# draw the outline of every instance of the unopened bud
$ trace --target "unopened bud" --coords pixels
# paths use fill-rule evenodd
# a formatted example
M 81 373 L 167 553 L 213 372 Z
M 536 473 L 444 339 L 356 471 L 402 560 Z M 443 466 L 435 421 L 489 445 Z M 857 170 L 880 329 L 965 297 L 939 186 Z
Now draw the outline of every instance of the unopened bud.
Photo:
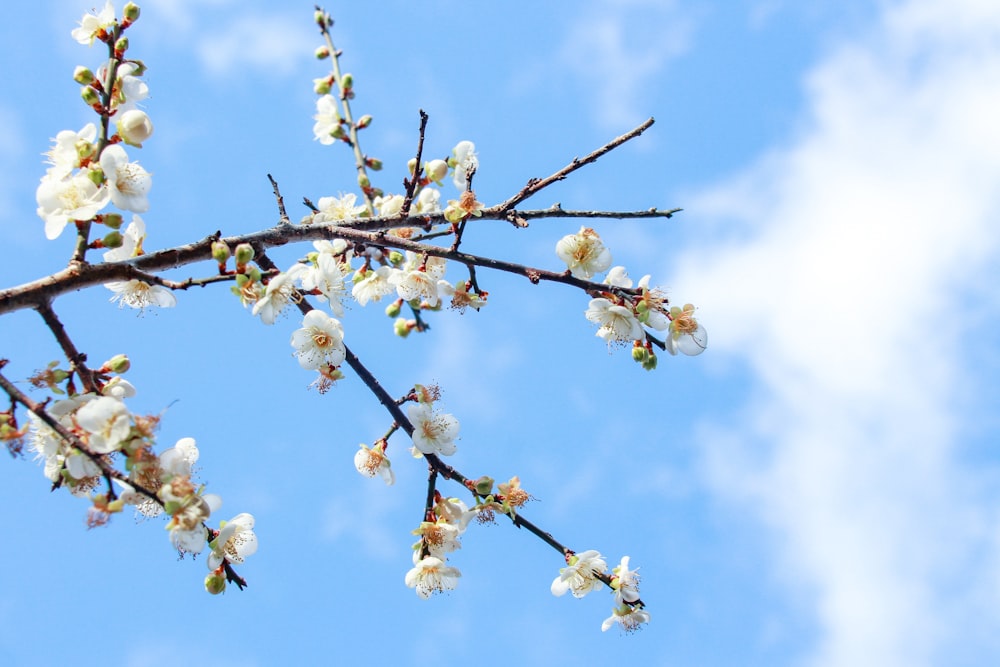
M 649 353 L 647 349 L 641 344 L 635 344 L 632 349 L 632 357 L 635 362 L 640 363 L 644 363 L 648 359 Z
M 409 321 L 403 318 L 398 318 L 394 323 L 394 332 L 396 336 L 403 338 L 407 337 L 410 333 L 412 328 L 411 323 L 415 324 L 415 322 Z
M 425 171 L 427 178 L 438 183 L 447 176 L 449 167 L 446 161 L 440 159 L 436 159 L 429 162 L 425 165 Z
M 314 92 L 319 95 L 324 95 L 329 93 L 331 89 L 331 81 L 330 77 L 319 78 L 314 79 Z
M 99 187 L 104 184 L 105 180 L 105 176 L 103 171 L 99 168 L 92 168 L 87 171 L 87 176 L 89 180 Z
M 245 265 L 252 261 L 255 255 L 254 248 L 248 243 L 241 243 L 237 245 L 234 253 L 237 265 Z
M 388 261 L 394 266 L 398 267 L 404 261 L 405 257 L 402 253 L 397 250 L 393 250 L 389 252 Z
M 123 218 L 121 214 L 117 213 L 108 213 L 103 215 L 103 222 L 108 228 L 118 230 L 123 223 Z
M 474 482 L 474 487 L 477 494 L 481 496 L 487 496 L 492 492 L 493 486 L 495 480 L 488 476 L 482 476 Z
M 213 595 L 216 595 L 224 592 L 226 587 L 226 580 L 225 576 L 221 574 L 217 574 L 213 572 L 206 576 L 204 583 L 205 588 L 207 592 Z
M 658 357 L 654 353 L 650 352 L 647 359 L 642 363 L 642 368 L 648 371 L 656 369 L 658 361 Z
M 408 170 L 411 177 L 415 172 L 417 162 L 416 158 L 410 158 L 407 163 Z
M 123 36 L 116 41 L 114 47 L 115 53 L 119 55 L 124 54 L 127 50 L 129 46 L 129 42 L 127 37 Z
M 94 82 L 95 78 L 93 72 L 88 68 L 84 66 L 77 66 L 74 71 L 73 76 L 74 81 L 82 85 L 88 86 Z
M 350 91 L 353 87 L 353 76 L 351 73 L 347 73 L 342 76 L 341 81 L 341 89 L 345 91 Z
M 211 253 L 214 260 L 221 265 L 225 264 L 231 255 L 230 250 L 227 244 L 221 241 L 214 241 L 211 246 Z
M 102 247 L 112 249 L 121 247 L 122 243 L 122 236 L 120 232 L 114 229 L 102 238 Z
M 374 171 L 380 171 L 383 167 L 383 163 L 380 159 L 365 157 L 365 165 Z
M 118 354 L 113 357 L 104 363 L 102 368 L 106 369 L 117 374 L 122 374 L 126 372 L 130 369 L 130 361 L 126 354 Z
M 385 308 L 385 314 L 389 317 L 398 317 L 400 313 L 402 305 L 402 299 L 398 299 Z
M 330 55 L 330 49 L 326 46 L 320 46 L 315 50 L 314 54 L 316 58 L 320 60 L 328 58 Z
M 94 106 L 100 104 L 100 97 L 97 91 L 93 88 L 89 86 L 84 86 L 81 90 L 81 96 L 85 103 L 90 106 Z
M 369 178 L 364 173 L 358 173 L 358 184 L 362 189 L 369 188 L 371 184 Z
M 373 117 L 369 114 L 365 114 L 357 121 L 356 126 L 357 129 L 363 129 L 367 127 L 372 123 Z
M 141 147 L 143 141 L 147 140 L 153 134 L 153 125 L 150 119 L 146 113 L 138 109 L 130 109 L 123 114 L 116 122 L 118 132 L 124 142 L 130 146 Z
M 123 8 L 123 18 L 130 23 L 134 22 L 140 17 L 140 7 L 132 2 L 128 2 Z

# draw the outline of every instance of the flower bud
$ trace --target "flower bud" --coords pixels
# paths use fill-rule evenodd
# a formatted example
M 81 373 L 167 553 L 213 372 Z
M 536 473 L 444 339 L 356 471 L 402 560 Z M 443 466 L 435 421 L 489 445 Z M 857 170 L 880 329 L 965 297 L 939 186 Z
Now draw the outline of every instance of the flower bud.
M 328 58 L 330 56 L 330 52 L 328 47 L 324 45 L 317 48 L 314 53 L 315 57 L 320 60 Z
M 350 73 L 345 73 L 341 79 L 341 89 L 346 92 L 353 88 L 353 75 Z
M 256 267 L 250 267 L 247 273 L 250 279 L 254 282 L 260 282 L 262 277 L 260 270 Z
M 329 93 L 331 89 L 331 81 L 329 77 L 324 77 L 315 79 L 314 80 L 314 92 L 319 95 L 324 95 Z
M 658 361 L 658 357 L 650 351 L 646 360 L 642 364 L 643 369 L 648 371 L 656 369 Z
M 93 157 L 96 151 L 96 146 L 91 142 L 84 140 L 80 140 L 75 143 L 75 148 L 78 159 L 81 163 Z
M 211 246 L 211 252 L 213 259 L 221 265 L 225 264 L 231 255 L 230 250 L 227 244 L 221 241 L 214 241 Z
M 402 253 L 397 250 L 391 250 L 388 256 L 388 260 L 392 265 L 397 267 L 404 261 L 405 257 Z
M 89 86 L 84 86 L 81 90 L 81 96 L 85 103 L 90 106 L 100 105 L 100 97 L 97 91 L 93 88 Z
M 147 140 L 153 134 L 153 124 L 146 113 L 138 109 L 130 109 L 123 114 L 116 122 L 117 130 L 123 141 L 130 146 L 141 147 L 143 141 Z
M 95 78 L 93 73 L 89 68 L 82 66 L 77 66 L 74 71 L 73 76 L 74 81 L 82 85 L 88 86 L 94 82 Z
M 120 232 L 114 229 L 102 238 L 102 247 L 111 249 L 121 247 L 122 243 L 122 236 Z
M 103 171 L 99 168 L 92 168 L 87 171 L 87 176 L 89 180 L 99 187 L 104 184 L 105 180 L 105 176 Z
M 408 170 L 411 177 L 415 172 L 416 167 L 417 163 L 416 158 L 410 158 L 407 163 Z
M 370 181 L 366 175 L 362 173 L 358 173 L 358 184 L 362 189 L 369 188 L 371 184 Z
M 123 223 L 123 218 L 121 214 L 117 213 L 108 213 L 103 215 L 103 222 L 108 228 L 118 230 Z
M 126 52 L 129 46 L 129 42 L 127 37 L 121 36 L 116 42 L 114 46 L 114 51 L 119 57 Z
M 224 592 L 226 587 L 226 579 L 224 575 L 213 572 L 206 576 L 204 583 L 205 588 L 207 592 L 213 595 L 216 595 Z
M 383 163 L 380 159 L 367 157 L 365 159 L 365 166 L 375 171 L 380 171 L 383 167 Z
M 132 2 L 128 2 L 123 8 L 123 17 L 127 22 L 132 23 L 138 19 L 140 15 L 140 7 Z
M 408 336 L 412 329 L 411 322 L 414 326 L 416 321 L 409 321 L 403 318 L 398 318 L 394 323 L 394 334 L 399 337 L 404 338 Z
M 385 308 L 385 314 L 389 317 L 398 317 L 400 313 L 402 305 L 402 299 L 398 299 Z
M 363 129 L 367 127 L 372 123 L 373 117 L 369 114 L 365 114 L 357 121 L 356 126 L 357 129 Z
M 106 361 L 101 368 L 117 374 L 122 374 L 126 372 L 130 369 L 130 361 L 126 354 L 119 354 Z
M 447 176 L 449 167 L 446 161 L 440 159 L 436 159 L 429 162 L 425 165 L 425 172 L 428 178 L 433 181 L 439 183 Z
M 255 255 L 254 248 L 248 243 L 241 243 L 237 245 L 234 253 L 237 265 L 245 265 L 252 261 Z
M 481 496 L 487 496 L 492 492 L 493 486 L 495 480 L 493 478 L 484 475 L 474 482 L 474 488 L 476 493 Z
M 635 362 L 644 364 L 648 358 L 649 354 L 648 350 L 644 346 L 640 344 L 635 344 L 632 349 L 632 357 Z

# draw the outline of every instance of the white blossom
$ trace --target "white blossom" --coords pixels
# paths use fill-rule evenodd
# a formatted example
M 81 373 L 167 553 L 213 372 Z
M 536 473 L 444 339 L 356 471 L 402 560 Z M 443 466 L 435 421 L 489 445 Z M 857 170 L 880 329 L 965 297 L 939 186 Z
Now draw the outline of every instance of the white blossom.
M 605 271 L 611 266 L 612 260 L 610 251 L 605 247 L 598 234 L 593 229 L 583 226 L 578 233 L 565 236 L 557 242 L 556 253 L 566 264 L 572 275 L 577 278 L 589 280 L 593 275 Z
M 343 329 L 341 323 L 336 319 L 319 310 L 313 309 L 303 317 L 303 327 L 293 332 L 290 340 L 301 367 L 308 370 L 317 370 L 325 366 L 337 366 L 344 362 L 346 354 L 343 338 Z
M 137 163 L 128 161 L 128 157 L 124 149 L 118 143 L 105 148 L 100 157 L 100 164 L 106 178 L 111 199 L 115 206 L 121 209 L 137 213 L 145 212 L 149 207 L 147 194 L 151 186 L 151 175 Z
M 408 571 L 405 577 L 405 582 L 408 587 L 415 588 L 417 595 L 424 599 L 428 598 L 434 593 L 455 589 L 461 574 L 457 568 L 446 566 L 441 559 L 433 556 L 428 556 L 418 561 L 412 569 Z
M 453 455 L 457 449 L 455 442 L 458 436 L 459 428 L 459 422 L 453 415 L 434 412 L 431 406 L 425 403 L 419 403 L 408 406 L 408 416 L 413 427 L 412 441 L 416 450 L 424 454 Z
M 210 544 L 212 551 L 207 560 L 208 570 L 214 570 L 222 565 L 225 561 L 235 564 L 243 563 L 245 558 L 255 553 L 258 547 L 258 541 L 253 529 L 255 521 L 253 515 L 246 513 L 241 513 L 227 522 L 223 523 L 220 532 Z
M 107 187 L 96 185 L 88 176 L 88 170 L 66 178 L 56 178 L 52 175 L 43 176 L 36 191 L 37 213 L 44 221 L 46 237 L 51 240 L 57 238 L 70 220 L 90 221 L 110 200 L 110 193 Z

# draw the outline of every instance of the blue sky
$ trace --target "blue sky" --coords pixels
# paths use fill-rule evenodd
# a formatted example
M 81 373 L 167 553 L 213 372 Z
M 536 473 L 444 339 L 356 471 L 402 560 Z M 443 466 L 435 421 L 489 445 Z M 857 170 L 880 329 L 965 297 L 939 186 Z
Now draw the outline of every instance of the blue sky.
M 254 513 L 262 549 L 241 569 L 251 587 L 216 598 L 203 593 L 204 559 L 177 562 L 159 522 L 117 517 L 107 528 L 86 532 L 83 503 L 48 487 L 31 460 L 4 463 L 7 544 L 0 569 L 0 662 L 9 665 L 64 664 L 72 659 L 144 667 L 208 658 L 221 667 L 378 660 L 400 664 L 463 664 L 479 659 L 517 663 L 848 666 L 993 665 L 1000 656 L 1000 499 L 997 293 L 1000 189 L 1000 8 L 977 0 L 870 2 L 707 2 L 622 0 L 572 3 L 350 3 L 331 7 L 344 65 L 357 79 L 355 110 L 375 116 L 363 146 L 387 164 L 377 184 L 392 190 L 415 146 L 418 108 L 429 112 L 428 152 L 443 157 L 459 139 L 475 140 L 480 153 L 477 194 L 490 205 L 652 115 L 658 123 L 641 138 L 531 200 L 581 208 L 683 207 L 673 221 L 597 224 L 617 263 L 668 288 L 674 303 L 694 302 L 711 337 L 709 350 L 698 358 L 663 358 L 655 373 L 642 372 L 623 352 L 609 353 L 584 317 L 586 296 L 559 285 L 535 287 L 510 276 L 483 276 L 492 303 L 480 313 L 440 313 L 426 336 L 397 340 L 380 309 L 353 307 L 344 319 L 347 343 L 399 395 L 415 382 L 440 382 L 444 407 L 463 422 L 455 466 L 470 476 L 519 477 L 537 499 L 524 513 L 572 547 L 639 564 L 652 623 L 635 636 L 599 632 L 611 595 L 555 599 L 547 588 L 561 565 L 559 554 L 507 525 L 470 528 L 452 562 L 464 572 L 458 589 L 423 602 L 402 584 L 423 499 L 424 473 L 395 441 L 395 487 L 359 477 L 351 462 L 357 444 L 378 438 L 391 421 L 353 376 L 322 397 L 289 353 L 294 316 L 266 328 L 222 288 L 180 294 L 178 308 L 137 315 L 114 308 L 101 288 L 57 300 L 56 310 L 92 360 L 128 352 L 137 410 L 164 413 L 162 446 L 189 435 L 200 443 L 200 478 L 225 499 L 221 517 Z M 295 218 L 298 200 L 352 191 L 353 167 L 347 151 L 312 141 L 313 79 L 326 72 L 314 59 L 310 3 L 148 1 L 131 35 L 132 51 L 150 65 L 148 110 L 157 131 L 136 158 L 154 175 L 146 249 L 268 227 L 278 220 L 266 173 L 275 175 Z M 70 251 L 69 236 L 46 242 L 33 198 L 51 136 L 91 120 L 70 77 L 75 64 L 98 65 L 99 57 L 68 37 L 88 5 L 60 0 L 43 12 L 17 7 L 2 28 L 8 95 L 0 105 L 0 237 L 6 250 L 0 280 L 5 288 L 62 267 Z M 559 270 L 553 247 L 577 221 L 535 221 L 527 231 L 485 222 L 466 236 L 469 251 Z M 9 376 L 24 377 L 58 355 L 38 316 L 29 312 L 4 317 L 0 345 Z M 304 253 L 290 248 L 274 254 L 284 266 Z

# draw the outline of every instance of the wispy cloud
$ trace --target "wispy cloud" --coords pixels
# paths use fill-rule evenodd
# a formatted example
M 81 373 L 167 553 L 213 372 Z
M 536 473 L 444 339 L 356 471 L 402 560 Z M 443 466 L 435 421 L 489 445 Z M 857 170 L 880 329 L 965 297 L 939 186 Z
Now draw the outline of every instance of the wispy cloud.
M 246 69 L 280 75 L 294 72 L 297 66 L 311 57 L 311 48 L 306 46 L 317 40 L 314 30 L 299 17 L 247 13 L 228 23 L 223 29 L 200 41 L 197 52 L 206 70 L 212 75 L 227 76 Z
M 979 299 L 977 285 L 997 283 L 1000 236 L 1000 124 L 1000 11 L 991 3 L 917 1 L 889 7 L 868 35 L 833 50 L 808 76 L 810 115 L 795 146 L 768 155 L 734 181 L 707 191 L 686 209 L 714 215 L 732 242 L 715 237 L 686 255 L 672 285 L 698 298 L 712 335 L 713 352 L 750 367 L 756 378 L 751 400 L 732 411 L 732 428 L 705 427 L 706 457 L 713 487 L 750 510 L 772 531 L 777 567 L 798 598 L 812 599 L 820 637 L 809 662 L 829 666 L 941 664 L 943 656 L 997 654 L 1000 644 L 985 631 L 1000 619 L 1000 590 L 997 586 L 997 499 L 998 460 L 970 465 L 965 444 L 983 402 L 966 400 L 975 392 L 996 392 L 995 380 L 963 342 L 1000 322 L 997 301 Z
M 593 2 L 575 9 L 575 17 L 557 54 L 554 66 L 568 71 L 572 77 L 590 91 L 595 119 L 601 126 L 616 129 L 644 120 L 648 114 L 640 111 L 644 88 L 650 87 L 670 60 L 687 50 L 692 22 L 673 2 L 652 2 L 641 0 Z M 636 14 L 641 14 L 643 20 L 636 20 Z M 634 34 L 637 29 L 645 34 Z

